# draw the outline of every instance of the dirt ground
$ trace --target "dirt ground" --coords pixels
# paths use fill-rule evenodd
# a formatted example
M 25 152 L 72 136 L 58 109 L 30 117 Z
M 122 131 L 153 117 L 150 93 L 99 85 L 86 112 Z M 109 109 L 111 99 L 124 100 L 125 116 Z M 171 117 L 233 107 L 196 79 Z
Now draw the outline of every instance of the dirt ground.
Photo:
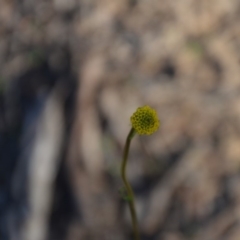
M 130 218 L 127 206 L 119 194 L 122 183 L 120 176 L 120 167 L 124 141 L 130 129 L 130 116 L 139 106 L 149 105 L 157 110 L 161 121 L 161 130 L 150 136 L 136 136 L 131 147 L 128 168 L 128 177 L 134 189 L 142 240 L 240 240 L 240 16 L 240 0 L 234 0 L 113 0 L 20 0 L 0 0 L 0 7 L 0 240 L 121 240 L 132 239 Z

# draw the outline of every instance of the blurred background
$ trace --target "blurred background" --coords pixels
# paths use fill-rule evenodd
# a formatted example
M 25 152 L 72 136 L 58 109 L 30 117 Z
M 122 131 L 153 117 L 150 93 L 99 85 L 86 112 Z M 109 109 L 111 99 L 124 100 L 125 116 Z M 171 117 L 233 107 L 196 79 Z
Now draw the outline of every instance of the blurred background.
M 0 240 L 132 240 L 130 218 L 127 206 L 119 193 L 122 183 L 119 173 L 124 142 L 130 128 L 130 117 L 138 106 L 148 105 L 156 109 L 161 120 L 161 130 L 150 136 L 136 136 L 133 140 L 129 156 L 128 175 L 136 196 L 137 211 L 141 232 L 142 240 L 240 240 L 240 26 L 240 2 L 236 0 L 184 0 L 180 1 L 168 0 L 41 0 L 0 0 Z

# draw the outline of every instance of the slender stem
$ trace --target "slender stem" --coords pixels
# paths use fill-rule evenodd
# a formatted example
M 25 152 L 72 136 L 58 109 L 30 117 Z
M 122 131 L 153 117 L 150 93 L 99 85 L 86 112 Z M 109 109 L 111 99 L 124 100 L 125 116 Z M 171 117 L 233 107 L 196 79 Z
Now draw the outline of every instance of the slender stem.
M 134 136 L 136 132 L 135 131 L 132 127 L 127 137 L 124 149 L 123 159 L 121 169 L 121 176 L 125 186 L 128 197 L 128 201 L 131 215 L 133 228 L 134 238 L 136 240 L 140 240 L 140 236 L 138 226 L 137 218 L 135 208 L 134 198 L 134 194 L 132 189 L 126 177 L 126 168 L 128 156 L 131 140 Z

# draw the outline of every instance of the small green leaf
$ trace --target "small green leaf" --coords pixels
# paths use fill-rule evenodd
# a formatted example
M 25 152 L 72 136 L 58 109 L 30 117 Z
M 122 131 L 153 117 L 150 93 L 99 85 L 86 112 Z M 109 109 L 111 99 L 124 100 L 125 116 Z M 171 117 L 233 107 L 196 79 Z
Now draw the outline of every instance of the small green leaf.
M 122 199 L 129 202 L 130 201 L 132 201 L 132 199 L 127 193 L 126 189 L 123 187 L 122 186 L 119 190 L 119 193 Z

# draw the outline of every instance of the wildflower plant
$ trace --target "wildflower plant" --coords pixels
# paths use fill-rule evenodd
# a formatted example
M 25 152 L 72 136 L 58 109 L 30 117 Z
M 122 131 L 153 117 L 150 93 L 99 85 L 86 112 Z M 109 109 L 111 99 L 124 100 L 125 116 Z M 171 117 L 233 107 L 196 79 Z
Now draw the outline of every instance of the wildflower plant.
M 157 113 L 155 110 L 148 106 L 144 106 L 138 108 L 135 113 L 131 116 L 130 120 L 131 120 L 132 127 L 127 137 L 124 149 L 122 165 L 121 166 L 121 176 L 124 183 L 126 195 L 124 199 L 128 202 L 132 221 L 134 237 L 135 240 L 140 240 L 140 236 L 138 226 L 136 212 L 135 207 L 134 194 L 130 184 L 129 183 L 126 177 L 126 168 L 129 150 L 131 141 L 136 134 L 143 135 L 148 135 L 152 134 L 157 131 L 160 126 L 160 122 L 158 118 Z

